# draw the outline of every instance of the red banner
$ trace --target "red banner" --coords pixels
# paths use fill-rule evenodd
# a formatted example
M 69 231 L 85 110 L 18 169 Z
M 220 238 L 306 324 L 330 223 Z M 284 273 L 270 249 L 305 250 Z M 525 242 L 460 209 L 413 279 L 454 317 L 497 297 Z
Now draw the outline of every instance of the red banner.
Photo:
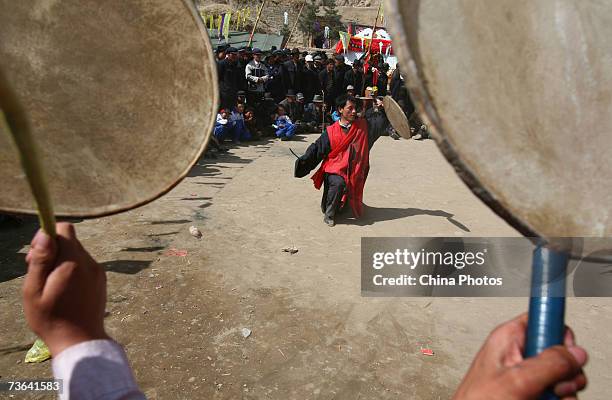
M 353 52 L 362 52 L 367 51 L 369 47 L 369 43 L 370 39 L 364 39 L 362 43 L 362 39 L 357 37 L 353 37 L 350 39 L 348 51 Z M 372 46 L 372 53 L 375 54 L 380 52 L 380 43 L 382 43 L 382 53 L 386 55 L 388 47 L 391 47 L 390 53 L 388 54 L 393 55 L 394 53 L 392 45 L 392 41 L 383 39 L 374 39 Z M 345 52 L 342 42 L 343 41 L 339 41 L 337 45 L 335 50 L 337 54 Z

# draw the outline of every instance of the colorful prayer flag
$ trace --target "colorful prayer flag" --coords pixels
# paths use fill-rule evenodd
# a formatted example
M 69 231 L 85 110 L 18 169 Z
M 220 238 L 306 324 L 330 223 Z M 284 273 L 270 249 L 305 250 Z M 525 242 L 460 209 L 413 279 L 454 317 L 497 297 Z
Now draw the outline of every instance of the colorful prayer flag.
M 225 14 L 221 14 L 218 18 L 218 40 L 220 41 L 222 38 L 224 21 L 225 19 Z
M 351 39 L 351 37 L 350 33 L 346 32 L 339 32 L 340 39 L 342 43 L 343 48 L 345 53 L 348 51 Z
M 225 15 L 225 20 L 223 30 L 223 35 L 225 38 L 226 42 L 229 42 L 229 38 L 230 26 L 232 14 L 231 12 L 226 14 Z

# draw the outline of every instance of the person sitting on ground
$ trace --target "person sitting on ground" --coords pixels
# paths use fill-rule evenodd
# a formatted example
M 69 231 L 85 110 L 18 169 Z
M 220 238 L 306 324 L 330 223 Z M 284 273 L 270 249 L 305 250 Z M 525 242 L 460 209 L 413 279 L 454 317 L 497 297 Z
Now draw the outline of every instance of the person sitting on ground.
M 266 92 L 264 96 L 264 100 L 261 109 L 261 115 L 258 119 L 258 125 L 264 136 L 275 136 L 275 130 L 272 126 L 274 123 L 277 109 L 277 105 L 271 93 Z
M 305 105 L 305 96 L 301 93 L 297 93 L 296 98 L 296 103 L 295 101 L 296 106 L 295 121 L 300 122 L 303 120 L 304 109 Z
M 298 112 L 299 114 L 298 106 L 296 102 L 296 95 L 295 90 L 289 89 L 286 94 L 286 98 L 278 104 L 283 106 L 285 110 L 287 115 L 295 122 L 298 118 Z
M 239 144 L 243 141 L 251 140 L 252 136 L 251 132 L 246 127 L 243 114 L 245 109 L 245 105 L 241 103 L 237 103 L 236 108 L 231 112 L 230 121 L 232 125 L 233 135 L 233 143 Z
M 63 390 L 59 399 L 145 400 L 145 396 L 137 385 L 123 347 L 109 336 L 104 327 L 107 293 L 106 272 L 85 249 L 78 239 L 73 224 L 57 223 L 57 238 L 53 239 L 40 229 L 33 238 L 30 249 L 25 259 L 28 266 L 22 289 L 23 309 L 29 328 L 46 343 L 52 355 L 52 370 L 54 378 L 62 381 Z M 555 346 L 530 359 L 524 359 L 521 354 L 526 342 L 527 315 L 524 314 L 497 327 L 485 341 L 454 395 L 453 400 L 487 399 L 492 400 L 525 400 L 536 399 L 549 387 L 558 396 L 564 399 L 574 398 L 586 387 L 587 379 L 583 370 L 588 358 L 586 351 L 577 345 L 572 330 L 567 327 L 563 346 Z
M 229 122 L 229 112 L 225 109 L 221 109 L 217 115 L 216 121 L 213 133 L 213 136 L 217 139 L 219 143 L 221 143 L 232 134 L 231 124 Z
M 237 103 L 240 103 L 246 105 L 247 103 L 246 92 L 242 90 L 241 90 L 237 92 Z
M 262 134 L 258 126 L 257 120 L 255 116 L 255 110 L 249 106 L 244 113 L 244 120 L 247 130 L 253 134 L 253 138 L 257 140 L 261 138 Z
M 283 141 L 291 139 L 295 135 L 297 127 L 293 123 L 290 117 L 286 115 L 286 111 L 283 105 L 279 104 L 277 108 L 277 113 L 274 125 L 273 125 L 276 130 L 275 135 Z
M 313 97 L 313 101 L 305 106 L 304 117 L 304 121 L 307 125 L 311 133 L 312 132 L 322 132 L 324 122 L 331 123 L 331 118 L 326 113 L 326 104 L 324 103 L 321 95 L 316 95 Z

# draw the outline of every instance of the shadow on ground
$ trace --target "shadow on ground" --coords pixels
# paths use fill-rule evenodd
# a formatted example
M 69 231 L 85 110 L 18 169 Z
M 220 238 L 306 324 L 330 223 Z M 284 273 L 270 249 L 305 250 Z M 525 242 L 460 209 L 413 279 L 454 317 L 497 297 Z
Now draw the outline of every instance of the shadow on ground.
M 115 260 L 113 261 L 105 262 L 101 263 L 102 267 L 107 271 L 125 274 L 135 274 L 149 267 L 152 263 L 152 261 L 126 260 Z
M 364 214 L 361 219 L 356 219 L 350 216 L 350 211 L 345 211 L 338 220 L 339 223 L 360 226 L 366 226 L 381 222 L 422 215 L 446 218 L 452 224 L 458 228 L 466 232 L 471 232 L 468 227 L 454 218 L 454 215 L 442 210 L 432 210 L 413 208 L 392 208 L 372 207 L 364 204 Z
M 23 216 L 12 216 L 0 218 L 0 282 L 8 281 L 19 277 L 25 275 L 27 269 L 25 261 L 26 254 L 19 251 L 29 244 L 39 227 L 38 219 L 34 216 Z

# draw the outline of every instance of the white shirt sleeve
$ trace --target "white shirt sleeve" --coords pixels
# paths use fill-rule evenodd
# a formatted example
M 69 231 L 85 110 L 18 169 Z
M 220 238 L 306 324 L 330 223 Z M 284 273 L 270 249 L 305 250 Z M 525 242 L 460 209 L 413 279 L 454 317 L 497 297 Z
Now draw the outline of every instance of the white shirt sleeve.
M 75 399 L 92 400 L 142 400 L 146 398 L 139 389 L 135 381 L 124 350 L 119 344 L 111 340 L 94 340 L 77 344 L 66 349 L 52 359 L 52 368 L 55 379 L 62 380 L 62 392 L 59 396 L 61 400 Z

